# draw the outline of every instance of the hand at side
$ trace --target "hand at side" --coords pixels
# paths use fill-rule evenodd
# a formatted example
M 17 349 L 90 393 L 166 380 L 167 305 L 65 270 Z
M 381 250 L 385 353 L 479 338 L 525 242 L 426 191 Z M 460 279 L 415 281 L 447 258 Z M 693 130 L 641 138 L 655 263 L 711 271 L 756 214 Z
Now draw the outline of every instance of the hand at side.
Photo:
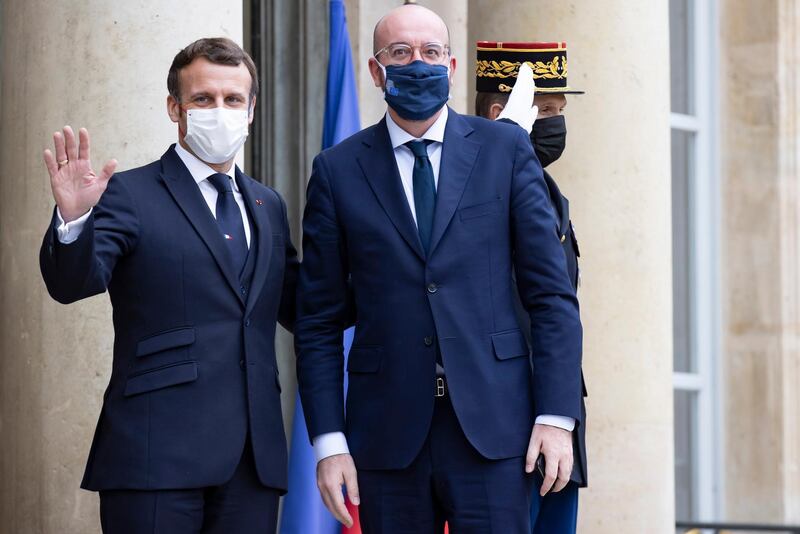
M 345 505 L 342 488 L 343 484 L 347 491 L 347 495 L 351 503 L 358 506 L 360 502 L 356 470 L 351 454 L 337 454 L 320 460 L 317 465 L 317 484 L 324 504 L 337 520 L 349 528 L 353 525 L 353 520 Z
M 572 435 L 569 431 L 553 426 L 541 424 L 535 424 L 532 431 L 526 458 L 526 472 L 530 473 L 534 470 L 536 461 L 540 453 L 545 456 L 545 474 L 539 495 L 545 496 L 552 488 L 552 492 L 558 492 L 566 486 L 570 479 L 573 463 Z

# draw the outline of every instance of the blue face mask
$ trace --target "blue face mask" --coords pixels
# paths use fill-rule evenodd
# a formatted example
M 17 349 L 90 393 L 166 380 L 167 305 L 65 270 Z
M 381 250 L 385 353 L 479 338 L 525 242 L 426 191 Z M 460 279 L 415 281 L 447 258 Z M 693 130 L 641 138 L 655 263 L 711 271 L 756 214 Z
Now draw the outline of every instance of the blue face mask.
M 444 65 L 430 65 L 420 60 L 416 60 L 406 65 L 390 65 L 385 67 L 378 62 L 383 71 L 385 80 L 384 97 L 388 105 L 397 112 L 400 117 L 406 120 L 420 121 L 430 118 L 449 100 L 449 67 Z

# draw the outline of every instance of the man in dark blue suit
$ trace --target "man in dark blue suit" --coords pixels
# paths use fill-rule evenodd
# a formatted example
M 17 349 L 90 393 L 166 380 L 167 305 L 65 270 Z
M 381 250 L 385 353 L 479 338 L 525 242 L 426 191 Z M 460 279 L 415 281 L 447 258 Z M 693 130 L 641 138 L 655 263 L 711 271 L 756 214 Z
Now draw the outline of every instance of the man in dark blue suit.
M 262 533 L 275 531 L 279 495 L 287 489 L 286 453 L 274 343 L 276 321 L 293 328 L 297 259 L 290 238 L 285 205 L 277 193 L 242 173 L 233 162 L 246 137 L 259 89 L 253 59 L 229 39 L 200 39 L 177 54 L 168 75 L 168 114 L 178 125 L 178 141 L 159 160 L 140 168 L 113 174 L 117 162 L 109 161 L 98 176 L 90 167 L 88 131 L 81 129 L 78 141 L 69 126 L 54 135 L 55 153 L 44 151 L 57 207 L 40 251 L 41 270 L 50 295 L 63 304 L 108 291 L 112 302 L 115 334 L 112 372 L 81 487 L 100 492 L 100 518 L 105 533 Z
M 456 114 L 445 106 L 456 61 L 449 54 L 447 27 L 434 12 L 409 4 L 392 11 L 376 25 L 370 69 L 376 86 L 382 88 L 389 108 L 384 120 L 317 156 L 308 188 L 304 228 L 304 259 L 298 283 L 298 315 L 295 329 L 299 385 L 309 430 L 319 460 L 317 474 L 323 501 L 342 523 L 351 524 L 340 487 L 345 486 L 365 533 L 435 533 L 447 521 L 452 533 L 477 532 L 529 533 L 533 468 L 541 452 L 545 461 L 542 491 L 559 491 L 568 482 L 572 466 L 571 432 L 580 414 L 582 333 L 575 293 L 568 278 L 557 224 L 539 164 L 525 132 L 519 127 Z M 348 290 L 352 290 L 356 329 L 348 362 L 349 384 L 346 407 L 342 397 L 343 361 L 341 328 L 349 319 Z M 532 354 L 515 315 L 511 271 L 516 271 L 519 297 L 530 318 Z M 530 354 L 537 369 L 532 377 Z

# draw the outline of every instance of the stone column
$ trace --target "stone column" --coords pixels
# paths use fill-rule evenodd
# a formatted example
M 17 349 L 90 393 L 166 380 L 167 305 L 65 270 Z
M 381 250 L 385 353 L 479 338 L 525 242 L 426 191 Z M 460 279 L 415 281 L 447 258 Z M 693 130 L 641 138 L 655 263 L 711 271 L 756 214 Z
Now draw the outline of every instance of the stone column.
M 122 170 L 157 159 L 177 136 L 176 128 L 166 115 L 166 74 L 176 52 L 191 41 L 204 36 L 228 36 L 242 42 L 242 3 L 205 0 L 183 3 L 142 0 L 123 2 L 108 0 L 76 0 L 60 3 L 41 0 L 6 0 L 0 17 L 2 41 L 0 117 L 0 278 L 0 462 L 0 531 L 23 533 L 99 533 L 97 496 L 78 489 L 110 369 L 113 335 L 108 297 L 104 295 L 65 307 L 54 302 L 46 294 L 38 269 L 38 249 L 54 204 L 40 152 L 52 143 L 52 133 L 65 124 L 89 127 L 94 144 L 93 159 L 96 169 L 108 158 L 116 157 Z
M 570 96 L 566 114 L 569 133 L 567 149 L 562 159 L 550 169 L 569 200 L 581 250 L 582 284 L 579 290 L 585 333 L 584 367 L 589 394 L 588 407 L 589 488 L 581 492 L 579 531 L 595 534 L 626 532 L 674 533 L 672 394 L 672 336 L 668 14 L 666 0 L 647 2 L 612 0 L 600 2 L 561 2 L 469 0 L 469 40 L 473 64 L 475 40 L 522 41 L 567 41 L 569 48 L 569 84 L 587 91 L 585 96 Z
M 781 371 L 782 407 L 781 421 L 783 425 L 782 438 L 781 479 L 782 499 L 784 504 L 783 521 L 789 524 L 800 524 L 800 387 L 800 280 L 800 3 L 796 0 L 779 0 L 777 17 L 779 26 L 777 73 L 780 106 L 779 161 L 781 192 L 782 255 L 781 283 L 783 287 L 782 310 L 783 319 Z
M 723 323 L 724 420 L 723 505 L 727 519 L 754 522 L 800 523 L 800 285 L 800 226 L 800 128 L 800 81 L 797 74 L 800 49 L 800 2 L 789 0 L 727 0 L 721 3 L 721 68 L 722 72 L 721 135 L 724 257 L 722 278 L 726 285 L 722 293 Z

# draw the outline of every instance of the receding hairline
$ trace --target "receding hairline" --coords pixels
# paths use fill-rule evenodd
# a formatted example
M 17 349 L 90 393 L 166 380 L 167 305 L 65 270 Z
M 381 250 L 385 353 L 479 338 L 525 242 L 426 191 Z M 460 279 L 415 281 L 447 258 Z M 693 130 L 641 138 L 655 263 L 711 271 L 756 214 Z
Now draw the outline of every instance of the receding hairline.
M 432 14 L 438 18 L 445 27 L 447 38 L 446 44 L 449 46 L 450 40 L 450 34 L 449 27 L 442 17 L 432 10 L 426 7 L 416 4 L 406 4 L 393 9 L 388 13 L 381 17 L 376 24 L 373 30 L 373 54 L 376 54 L 379 50 L 377 36 L 379 30 L 384 21 L 398 10 L 404 10 L 409 8 L 418 9 L 422 9 Z

